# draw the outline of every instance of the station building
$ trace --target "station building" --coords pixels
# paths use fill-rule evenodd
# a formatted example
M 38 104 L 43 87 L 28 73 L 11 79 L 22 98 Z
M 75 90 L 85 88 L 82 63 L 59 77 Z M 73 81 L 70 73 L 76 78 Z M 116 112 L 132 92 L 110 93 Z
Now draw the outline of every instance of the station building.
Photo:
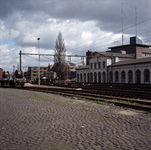
M 129 42 L 131 43 L 129 45 L 125 45 L 119 46 L 117 51 L 114 51 L 114 48 L 116 49 L 117 47 L 111 48 L 111 51 L 103 52 L 96 52 L 88 51 L 86 54 L 87 58 L 86 62 L 86 66 L 77 69 L 76 75 L 77 79 L 77 82 L 92 83 L 123 83 L 150 84 L 151 82 L 151 54 L 150 45 L 146 45 L 142 44 L 136 42 L 140 42 L 137 38 L 133 38 L 134 43 Z M 142 54 L 146 53 L 149 55 L 144 55 Z

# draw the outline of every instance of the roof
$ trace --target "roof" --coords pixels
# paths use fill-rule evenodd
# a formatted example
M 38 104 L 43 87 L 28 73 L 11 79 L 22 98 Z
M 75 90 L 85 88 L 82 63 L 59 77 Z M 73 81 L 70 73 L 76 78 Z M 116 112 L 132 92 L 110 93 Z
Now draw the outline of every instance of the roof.
M 151 47 L 151 45 L 141 44 L 135 43 L 137 44 L 132 44 L 122 45 L 118 46 L 108 47 L 108 49 L 121 48 L 129 46 L 133 46 L 146 47 Z
M 85 65 L 87 66 L 82 66 L 82 67 L 75 69 L 78 70 L 89 69 L 89 65 Z
M 128 60 L 128 61 L 120 61 L 114 64 L 112 64 L 112 66 L 124 66 L 124 65 L 132 65 L 133 64 L 151 63 L 151 57 L 147 57 L 148 58 L 132 59 L 132 60 Z M 111 65 L 110 66 L 111 66 Z
M 112 57 L 110 56 L 115 57 L 128 58 L 133 58 L 133 56 L 128 55 L 130 54 L 125 54 L 112 52 L 95 52 L 98 53 L 107 57 Z M 95 53 L 94 52 L 94 54 L 95 54 Z

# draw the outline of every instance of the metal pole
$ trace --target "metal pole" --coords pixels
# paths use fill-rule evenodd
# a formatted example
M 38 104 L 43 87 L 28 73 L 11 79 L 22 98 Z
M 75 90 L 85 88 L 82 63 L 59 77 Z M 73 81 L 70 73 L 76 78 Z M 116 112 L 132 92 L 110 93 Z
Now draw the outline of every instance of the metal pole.
M 112 84 L 113 82 L 113 55 L 111 53 L 111 66 L 112 78 Z
M 20 72 L 21 70 L 21 50 L 19 54 L 20 54 Z
M 39 42 L 40 38 L 37 38 L 38 42 L 38 52 L 39 56 L 38 67 L 39 68 L 38 71 L 38 84 L 40 87 L 40 55 Z
M 68 78 L 68 63 L 67 65 L 67 80 Z

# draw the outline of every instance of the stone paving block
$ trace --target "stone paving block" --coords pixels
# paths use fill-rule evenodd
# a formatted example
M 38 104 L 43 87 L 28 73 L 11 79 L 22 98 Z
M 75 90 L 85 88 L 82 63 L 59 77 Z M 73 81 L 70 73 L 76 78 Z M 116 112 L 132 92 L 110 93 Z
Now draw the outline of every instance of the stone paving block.
M 19 89 L 4 88 L 0 88 L 0 150 L 22 150 L 20 149 L 29 150 L 35 149 L 38 150 L 52 150 L 50 149 L 59 150 L 106 150 L 134 150 L 151 150 L 151 114 L 132 110 L 119 107 L 115 106 L 98 104 L 92 103 L 88 101 L 80 100 L 53 94 L 43 93 L 30 91 L 26 91 Z

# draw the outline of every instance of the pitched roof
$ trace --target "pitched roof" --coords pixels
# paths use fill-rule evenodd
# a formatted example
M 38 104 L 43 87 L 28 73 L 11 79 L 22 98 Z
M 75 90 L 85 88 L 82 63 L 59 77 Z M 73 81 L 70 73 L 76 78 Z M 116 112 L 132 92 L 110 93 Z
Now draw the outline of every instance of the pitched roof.
M 113 56 L 114 57 L 127 58 L 132 58 L 134 57 L 127 54 L 124 54 L 112 52 L 93 52 L 95 53 L 93 54 L 98 53 L 104 56 L 109 57 Z
M 76 68 L 76 70 L 78 70 L 89 69 L 89 65 L 85 65 L 87 66 L 83 66 L 79 68 Z
M 147 63 L 151 63 L 151 57 L 148 57 L 146 58 L 134 59 L 126 61 L 120 61 L 114 64 L 112 64 L 112 66 L 121 66 L 124 65 L 122 66 L 127 65 L 138 64 Z M 110 66 L 111 66 L 111 65 L 110 65 Z

